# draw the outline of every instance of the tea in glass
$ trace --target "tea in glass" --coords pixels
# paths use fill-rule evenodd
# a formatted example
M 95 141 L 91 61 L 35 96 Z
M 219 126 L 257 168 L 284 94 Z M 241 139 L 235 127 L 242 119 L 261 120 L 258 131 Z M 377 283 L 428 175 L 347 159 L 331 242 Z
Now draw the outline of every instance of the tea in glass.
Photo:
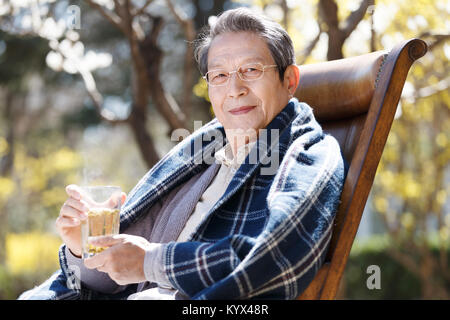
M 82 198 L 87 204 L 89 209 L 87 213 L 87 219 L 83 220 L 81 226 L 81 234 L 83 254 L 83 258 L 90 257 L 106 249 L 105 247 L 96 246 L 91 243 L 94 240 L 99 237 L 119 234 L 121 197 L 121 187 L 101 186 L 99 187 L 82 187 Z

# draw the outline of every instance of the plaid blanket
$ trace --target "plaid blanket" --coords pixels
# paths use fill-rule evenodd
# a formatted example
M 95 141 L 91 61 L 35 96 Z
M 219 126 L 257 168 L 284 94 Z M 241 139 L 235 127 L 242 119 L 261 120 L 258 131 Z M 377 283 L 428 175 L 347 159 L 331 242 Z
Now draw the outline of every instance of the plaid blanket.
M 270 123 L 234 176 L 224 194 L 202 221 L 188 242 L 170 242 L 165 247 L 164 262 L 166 275 L 174 287 L 192 299 L 294 299 L 307 287 L 323 263 L 331 236 L 333 223 L 344 180 L 344 164 L 338 143 L 332 136 L 324 133 L 314 117 L 312 110 L 308 105 L 293 98 Z M 214 161 L 214 153 L 227 143 L 223 126 L 215 118 L 179 143 L 154 166 L 131 191 L 121 212 L 121 230 L 138 221 L 159 198 L 205 169 Z M 60 250 L 60 269 L 48 280 L 40 286 L 23 294 L 20 299 L 121 299 L 136 291 L 136 285 L 130 285 L 120 292 L 107 295 L 84 288 L 67 262 L 63 246 Z M 270 170 L 278 160 L 276 170 Z

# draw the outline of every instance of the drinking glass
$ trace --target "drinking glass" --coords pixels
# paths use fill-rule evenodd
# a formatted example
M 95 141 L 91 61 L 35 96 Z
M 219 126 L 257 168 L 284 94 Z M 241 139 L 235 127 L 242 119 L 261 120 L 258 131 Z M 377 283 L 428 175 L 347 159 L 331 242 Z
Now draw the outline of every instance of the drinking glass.
M 119 233 L 121 198 L 121 188 L 116 186 L 85 186 L 81 188 L 81 199 L 87 203 L 89 209 L 87 213 L 87 219 L 83 220 L 81 224 L 81 236 L 82 242 L 83 258 L 88 258 L 106 249 L 105 247 L 96 246 L 90 243 L 98 237 L 120 234 Z

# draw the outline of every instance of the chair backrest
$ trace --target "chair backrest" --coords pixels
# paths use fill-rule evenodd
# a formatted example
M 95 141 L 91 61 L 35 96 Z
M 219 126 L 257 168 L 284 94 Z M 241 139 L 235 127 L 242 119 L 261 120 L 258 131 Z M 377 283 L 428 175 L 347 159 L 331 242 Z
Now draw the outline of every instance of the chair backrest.
M 300 82 L 295 94 L 298 99 L 307 103 L 313 108 L 316 117 L 326 133 L 333 135 L 339 142 L 342 152 L 349 166 L 341 197 L 326 261 L 306 290 L 300 295 L 299 299 L 334 299 L 336 295 L 373 181 L 379 161 L 391 127 L 407 74 L 412 63 L 426 53 L 427 45 L 421 39 L 412 39 L 400 43 L 389 52 L 379 51 L 355 57 L 308 65 L 300 66 Z

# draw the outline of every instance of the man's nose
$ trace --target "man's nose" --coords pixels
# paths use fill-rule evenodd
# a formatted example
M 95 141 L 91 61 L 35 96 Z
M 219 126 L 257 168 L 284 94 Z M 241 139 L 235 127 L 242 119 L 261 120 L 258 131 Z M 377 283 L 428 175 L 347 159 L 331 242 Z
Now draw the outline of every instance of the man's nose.
M 228 93 L 229 97 L 237 97 L 243 95 L 245 95 L 248 91 L 248 89 L 245 81 L 242 80 L 239 76 L 237 72 L 232 72 L 231 74 L 230 72 L 230 77 L 228 85 Z

